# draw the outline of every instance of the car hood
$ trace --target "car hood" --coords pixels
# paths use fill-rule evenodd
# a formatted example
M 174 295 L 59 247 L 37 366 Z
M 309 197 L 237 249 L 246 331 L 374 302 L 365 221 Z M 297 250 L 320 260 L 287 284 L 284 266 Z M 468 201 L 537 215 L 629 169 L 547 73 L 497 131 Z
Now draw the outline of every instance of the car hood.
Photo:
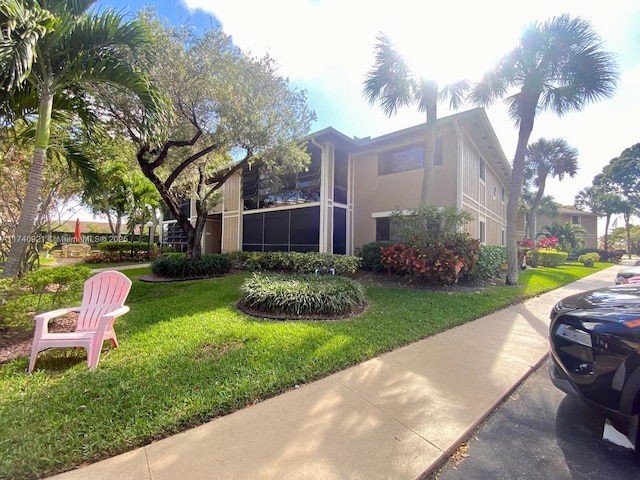
M 624 285 L 615 285 L 583 292 L 566 297 L 557 303 L 555 309 L 558 313 L 562 311 L 573 316 L 587 316 L 592 319 L 597 319 L 603 321 L 624 322 L 633 319 L 640 319 L 640 283 Z

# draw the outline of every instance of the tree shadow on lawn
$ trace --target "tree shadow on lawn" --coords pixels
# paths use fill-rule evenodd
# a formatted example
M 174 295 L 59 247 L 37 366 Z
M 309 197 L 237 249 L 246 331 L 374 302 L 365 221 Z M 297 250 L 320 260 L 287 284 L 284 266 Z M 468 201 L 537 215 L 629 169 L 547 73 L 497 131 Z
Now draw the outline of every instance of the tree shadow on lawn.
M 112 350 L 102 353 L 110 358 L 93 371 L 77 365 L 86 359 L 73 351 L 41 364 L 33 376 L 20 378 L 22 394 L 6 397 L 3 401 L 5 410 L 14 413 L 2 421 L 5 433 L 16 442 L 15 451 L 21 451 L 21 478 L 56 473 L 83 463 L 96 461 L 149 443 L 279 394 L 295 386 L 327 375 L 346 366 L 343 359 L 352 356 L 346 352 L 352 348 L 350 339 L 301 322 L 242 322 L 223 333 L 205 327 L 193 337 L 182 341 L 167 337 L 159 349 L 150 344 L 148 354 L 143 356 Z M 44 443 L 50 446 L 47 456 L 39 456 L 35 450 Z M 20 438 L 25 428 L 41 438 Z M 59 428 L 58 420 L 65 418 L 65 429 Z

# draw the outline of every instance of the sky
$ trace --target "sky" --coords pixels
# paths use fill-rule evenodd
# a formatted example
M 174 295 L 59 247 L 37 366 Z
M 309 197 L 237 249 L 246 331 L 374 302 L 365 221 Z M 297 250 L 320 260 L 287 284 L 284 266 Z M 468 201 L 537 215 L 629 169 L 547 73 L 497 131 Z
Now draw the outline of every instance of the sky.
M 523 30 L 532 23 L 565 13 L 587 19 L 602 39 L 604 48 L 615 55 L 620 71 L 620 80 L 615 97 L 586 106 L 581 112 L 570 113 L 560 118 L 550 113 L 540 113 L 536 118 L 530 142 L 542 138 L 563 138 L 579 151 L 577 177 L 548 181 L 545 192 L 564 205 L 572 205 L 576 194 L 587 186 L 610 160 L 640 140 L 637 116 L 640 110 L 640 3 L 636 0 L 585 1 L 581 0 L 541 0 L 517 3 L 512 0 L 458 0 L 454 2 L 411 0 L 378 1 L 373 0 L 98 0 L 97 7 L 112 7 L 125 12 L 135 12 L 145 4 L 153 6 L 161 17 L 175 23 L 189 17 L 194 29 L 205 29 L 216 23 L 233 38 L 234 44 L 252 56 L 259 57 L 267 53 L 279 63 L 281 75 L 289 78 L 294 87 L 307 90 L 309 106 L 318 114 L 312 132 L 330 126 L 351 137 L 374 137 L 425 122 L 425 115 L 408 106 L 389 119 L 377 105 L 370 106 L 362 95 L 362 83 L 373 64 L 376 36 L 381 32 L 387 34 L 410 64 L 413 72 L 444 84 L 461 79 L 476 81 L 516 45 Z M 504 103 L 498 103 L 485 109 L 507 158 L 512 161 L 517 139 L 517 129 L 509 118 Z M 451 113 L 445 104 L 440 104 L 438 118 Z

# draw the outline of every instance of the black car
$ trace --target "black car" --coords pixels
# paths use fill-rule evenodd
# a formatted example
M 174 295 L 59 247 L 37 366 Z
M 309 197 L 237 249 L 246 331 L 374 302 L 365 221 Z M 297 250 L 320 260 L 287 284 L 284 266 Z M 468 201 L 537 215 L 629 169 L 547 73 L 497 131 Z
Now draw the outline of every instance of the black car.
M 636 447 L 636 451 L 640 451 L 640 429 L 638 425 L 640 410 L 640 283 L 626 285 L 616 285 L 572 295 L 561 300 L 552 308 L 549 334 L 551 358 L 550 367 L 550 377 L 555 386 L 568 393 L 576 394 L 589 405 L 601 411 L 617 430 L 627 436 Z

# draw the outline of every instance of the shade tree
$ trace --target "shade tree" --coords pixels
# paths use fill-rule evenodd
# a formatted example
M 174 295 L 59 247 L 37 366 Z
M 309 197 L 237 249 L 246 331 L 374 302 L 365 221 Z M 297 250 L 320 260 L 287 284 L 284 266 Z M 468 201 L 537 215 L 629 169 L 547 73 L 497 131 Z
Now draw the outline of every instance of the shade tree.
M 234 45 L 232 39 L 219 29 L 210 29 L 199 34 L 187 26 L 171 27 L 160 21 L 152 11 L 143 11 L 139 18 L 154 31 L 155 55 L 146 56 L 147 70 L 154 82 L 172 102 L 171 118 L 167 125 L 168 135 L 156 146 L 139 133 L 144 130 L 135 112 L 127 111 L 128 97 L 120 92 L 104 88 L 100 94 L 114 107 L 105 111 L 113 120 L 113 129 L 126 135 L 135 143 L 137 164 L 158 191 L 166 208 L 183 231 L 187 242 L 186 257 L 195 259 L 201 255 L 201 241 L 208 212 L 219 201 L 224 182 L 249 164 L 260 163 L 264 171 L 276 177 L 305 169 L 309 162 L 309 156 L 300 141 L 308 132 L 315 115 L 307 106 L 305 91 L 295 89 L 286 78 L 279 76 L 277 63 L 269 57 L 253 58 Z M 185 199 L 193 200 L 196 217 L 193 221 L 189 213 L 180 209 Z

